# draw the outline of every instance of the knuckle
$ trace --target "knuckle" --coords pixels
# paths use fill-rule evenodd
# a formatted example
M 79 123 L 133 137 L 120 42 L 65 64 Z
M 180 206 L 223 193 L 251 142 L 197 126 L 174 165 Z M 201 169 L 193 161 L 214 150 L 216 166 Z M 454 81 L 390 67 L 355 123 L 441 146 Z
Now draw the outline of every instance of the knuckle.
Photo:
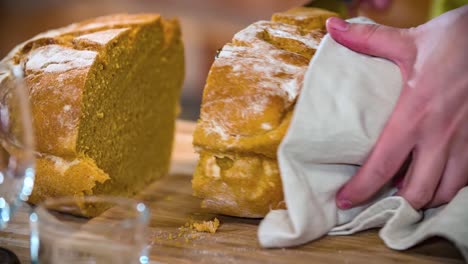
M 374 180 L 374 182 L 383 183 L 387 182 L 393 175 L 397 170 L 399 166 L 397 165 L 398 163 L 392 158 L 389 158 L 382 160 L 379 165 L 379 166 L 374 167 L 371 172 Z
M 371 38 L 380 27 L 381 29 L 381 25 L 375 24 L 371 24 L 366 27 L 366 36 L 367 38 Z
M 364 37 L 364 49 L 367 50 L 371 49 L 371 46 L 372 40 L 374 37 L 376 33 L 381 27 L 380 25 L 373 24 L 365 27 L 365 31 L 363 35 Z
M 435 97 L 434 92 L 430 90 L 425 88 L 426 86 L 422 85 L 420 81 L 412 79 L 410 80 L 408 85 L 412 87 L 407 93 L 408 97 L 405 105 L 408 112 L 413 113 L 412 118 L 415 125 L 421 125 L 427 122 L 428 117 L 432 116 L 436 110 L 436 106 L 435 106 L 437 98 Z
M 413 36 L 417 33 L 415 33 L 416 29 L 414 28 L 410 28 L 408 29 L 401 29 L 397 31 L 399 39 L 404 40 L 404 47 L 406 51 L 406 52 L 402 53 L 405 55 L 402 58 L 403 61 L 400 62 L 405 63 L 409 63 L 415 61 L 417 52 L 417 47 Z

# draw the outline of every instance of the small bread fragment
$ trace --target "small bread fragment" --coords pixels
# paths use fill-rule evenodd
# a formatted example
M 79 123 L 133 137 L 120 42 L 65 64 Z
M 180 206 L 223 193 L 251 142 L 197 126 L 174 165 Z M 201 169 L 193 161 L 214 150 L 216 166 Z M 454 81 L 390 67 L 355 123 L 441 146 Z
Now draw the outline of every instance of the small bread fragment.
M 196 222 L 195 221 L 192 225 L 194 229 L 198 232 L 207 232 L 212 234 L 216 233 L 217 230 L 220 225 L 220 220 L 219 222 L 218 218 L 214 218 L 214 220 L 208 221 L 204 221 L 200 223 Z

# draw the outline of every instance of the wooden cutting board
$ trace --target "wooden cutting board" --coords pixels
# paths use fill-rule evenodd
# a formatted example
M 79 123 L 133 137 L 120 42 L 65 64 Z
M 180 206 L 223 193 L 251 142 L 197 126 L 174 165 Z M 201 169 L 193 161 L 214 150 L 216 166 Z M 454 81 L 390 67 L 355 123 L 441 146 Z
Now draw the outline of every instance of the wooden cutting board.
M 192 123 L 179 121 L 177 125 L 177 133 L 171 172 L 167 177 L 151 185 L 139 195 L 144 200 L 150 205 L 152 213 L 151 217 L 150 250 L 151 260 L 155 262 L 172 263 L 353 263 L 463 263 L 462 257 L 453 245 L 441 239 L 432 239 L 412 249 L 402 252 L 393 251 L 385 246 L 378 236 L 378 230 L 366 231 L 353 236 L 325 237 L 317 241 L 295 248 L 269 250 L 260 248 L 257 241 L 256 231 L 260 220 L 214 215 L 199 208 L 200 200 L 192 196 L 190 179 L 197 159 L 191 146 L 193 127 Z M 22 263 L 30 263 L 29 250 L 28 206 L 24 205 L 16 215 L 8 228 L 0 233 L 0 246 L 10 249 L 18 255 Z M 212 220 L 216 216 L 221 222 L 221 226 L 215 234 L 182 232 L 179 228 L 191 221 Z

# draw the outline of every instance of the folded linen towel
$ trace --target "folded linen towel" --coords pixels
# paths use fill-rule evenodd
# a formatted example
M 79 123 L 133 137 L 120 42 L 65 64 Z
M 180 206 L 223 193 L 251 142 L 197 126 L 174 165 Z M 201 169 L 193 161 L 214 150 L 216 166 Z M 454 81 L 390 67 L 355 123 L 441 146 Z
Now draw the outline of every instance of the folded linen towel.
M 270 212 L 261 223 L 258 232 L 260 244 L 264 247 L 285 247 L 298 245 L 317 239 L 326 234 L 335 235 L 347 235 L 370 228 L 381 227 L 380 236 L 391 249 L 404 250 L 432 236 L 442 236 L 455 243 L 468 260 L 468 187 L 464 188 L 448 205 L 422 212 L 414 210 L 403 198 L 392 196 L 396 190 L 386 187 L 374 200 L 365 205 L 349 210 L 339 210 L 335 203 L 336 192 L 359 168 L 375 143 L 399 96 L 402 86 L 402 78 L 398 67 L 390 61 L 357 53 L 339 44 L 327 34 L 322 41 L 309 66 L 302 91 L 296 106 L 293 119 L 286 136 L 278 150 L 278 156 L 287 210 L 275 210 Z M 365 18 L 357 18 L 349 22 L 373 23 Z

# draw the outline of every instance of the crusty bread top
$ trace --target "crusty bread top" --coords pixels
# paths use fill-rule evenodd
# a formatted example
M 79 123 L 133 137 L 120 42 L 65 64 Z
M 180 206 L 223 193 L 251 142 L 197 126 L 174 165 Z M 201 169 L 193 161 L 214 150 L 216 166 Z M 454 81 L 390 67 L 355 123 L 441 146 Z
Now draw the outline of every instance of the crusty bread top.
M 262 154 L 271 157 L 275 157 L 277 146 L 280 142 L 287 128 L 293 107 L 299 94 L 308 64 L 324 34 L 323 28 L 326 18 L 336 14 L 316 9 L 307 8 L 274 15 L 274 21 L 258 21 L 235 35 L 231 43 L 224 46 L 217 56 L 210 71 L 204 91 L 201 114 L 194 136 L 194 145 L 216 152 L 237 152 Z
M 277 13 L 273 14 L 272 21 L 279 22 L 296 25 L 305 30 L 320 29 L 325 29 L 326 20 L 330 17 L 339 15 L 335 13 L 327 10 L 317 8 L 303 7 L 297 7 L 289 10 L 285 12 Z
M 86 34 L 104 31 L 109 29 L 130 28 L 139 25 L 147 24 L 161 19 L 161 16 L 156 14 L 117 14 L 113 15 L 105 16 L 87 20 L 57 29 L 52 30 L 39 34 L 28 40 L 16 46 L 1 62 L 7 62 L 13 60 L 13 64 L 18 64 L 23 56 L 27 55 L 31 50 L 41 46 L 56 44 L 64 46 L 73 46 L 83 35 L 82 40 L 89 37 L 90 42 L 94 42 L 97 44 L 104 45 L 113 39 L 112 32 L 111 31 L 104 34 L 98 33 L 101 36 L 86 36 Z M 113 33 L 119 33 L 117 31 Z

